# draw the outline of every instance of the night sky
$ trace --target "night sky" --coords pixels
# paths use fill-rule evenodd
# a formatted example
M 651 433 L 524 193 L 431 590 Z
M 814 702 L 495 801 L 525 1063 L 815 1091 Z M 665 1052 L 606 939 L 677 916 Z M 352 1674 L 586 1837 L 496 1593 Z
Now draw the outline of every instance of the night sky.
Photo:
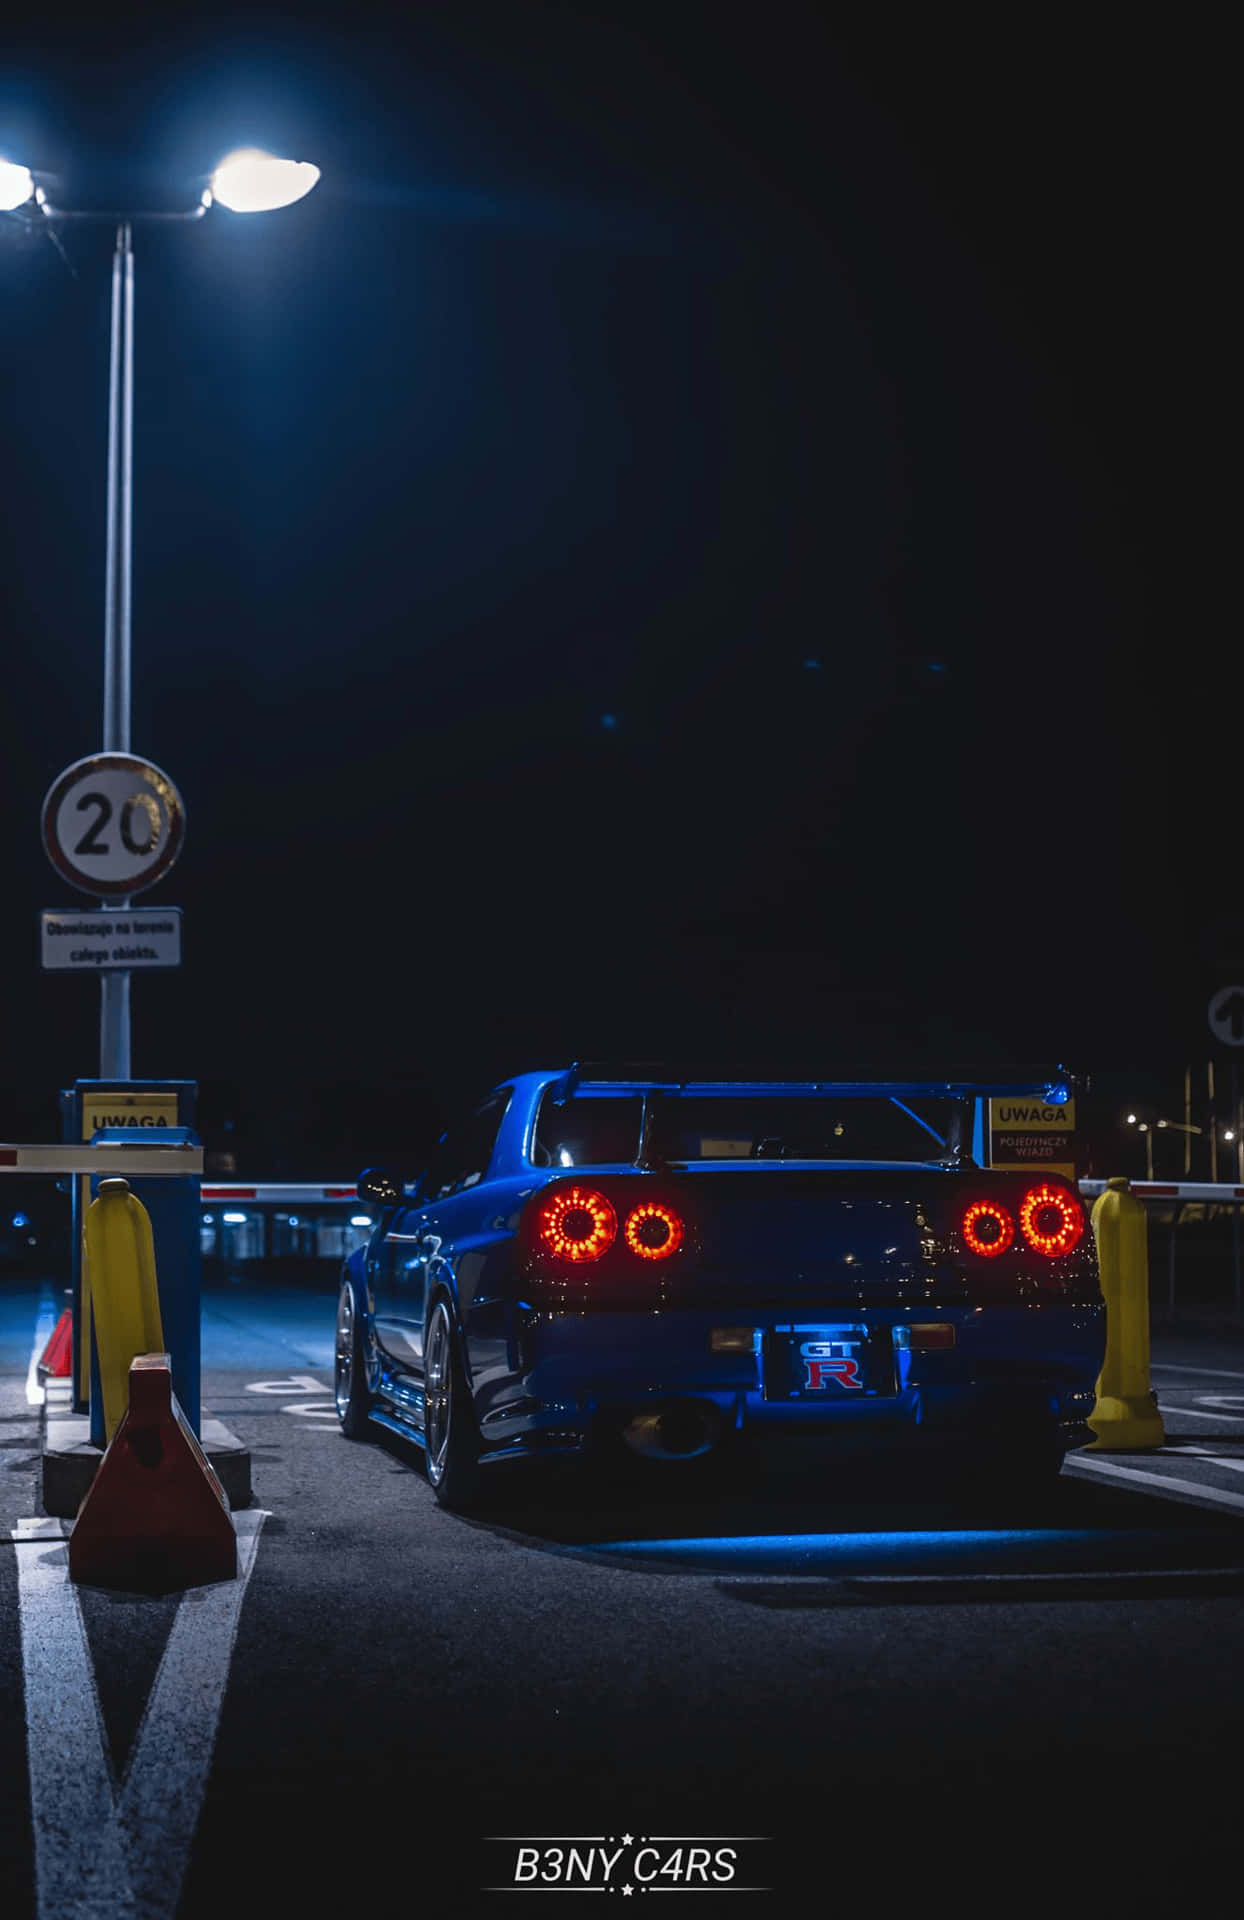
M 1244 975 L 1239 786 L 1240 692 L 1226 285 L 1233 246 L 1225 56 L 1198 27 L 963 10 L 461 2 L 394 13 L 109 15 L 107 32 L 9 34 L 0 82 L 0 154 L 59 176 L 62 205 L 189 205 L 218 157 L 247 143 L 319 163 L 322 184 L 292 210 L 137 234 L 133 746 L 177 781 L 189 819 L 181 864 L 145 899 L 185 908 L 185 966 L 133 983 L 134 1074 L 198 1079 L 212 1137 L 229 1118 L 249 1171 L 341 1172 L 518 1067 L 613 1056 L 907 1071 L 1057 1059 L 1141 1086 L 1204 1056 L 1206 988 Z M 4 846 L 4 1137 L 51 1137 L 57 1088 L 98 1071 L 98 987 L 38 971 L 35 913 L 74 902 L 39 845 L 40 802 L 55 775 L 100 744 L 110 229 L 60 230 L 68 262 L 20 216 L 0 216 Z

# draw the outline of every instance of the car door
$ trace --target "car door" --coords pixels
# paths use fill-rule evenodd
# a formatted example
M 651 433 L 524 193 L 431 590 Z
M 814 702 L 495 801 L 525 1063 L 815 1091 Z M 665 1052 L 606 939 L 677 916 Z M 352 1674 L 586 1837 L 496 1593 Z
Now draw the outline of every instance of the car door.
M 504 1310 L 499 1300 L 486 1302 L 478 1297 L 484 1254 L 491 1238 L 484 1224 L 491 1209 L 487 1188 L 487 1175 L 498 1135 L 513 1094 L 509 1088 L 488 1097 L 461 1128 L 446 1136 L 420 1189 L 420 1228 L 426 1290 L 430 1291 L 443 1281 L 456 1297 L 472 1375 L 488 1363 L 484 1348 L 505 1350 Z
M 422 1328 L 426 1297 L 426 1253 L 420 1209 L 408 1204 L 395 1209 L 384 1232 L 369 1254 L 368 1277 L 374 1304 L 374 1324 L 377 1338 L 390 1367 L 402 1373 L 419 1368 L 422 1355 Z

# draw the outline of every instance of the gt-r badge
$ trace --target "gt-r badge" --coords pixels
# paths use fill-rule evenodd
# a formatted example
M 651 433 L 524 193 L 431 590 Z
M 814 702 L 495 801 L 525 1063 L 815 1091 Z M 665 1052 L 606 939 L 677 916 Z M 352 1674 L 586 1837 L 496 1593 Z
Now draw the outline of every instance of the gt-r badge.
M 841 1342 L 814 1340 L 801 1341 L 799 1350 L 805 1367 L 805 1377 L 803 1383 L 805 1390 L 821 1390 L 828 1380 L 836 1380 L 843 1388 L 863 1389 L 863 1383 L 859 1376 L 859 1364 L 857 1360 L 836 1350 L 842 1346 Z

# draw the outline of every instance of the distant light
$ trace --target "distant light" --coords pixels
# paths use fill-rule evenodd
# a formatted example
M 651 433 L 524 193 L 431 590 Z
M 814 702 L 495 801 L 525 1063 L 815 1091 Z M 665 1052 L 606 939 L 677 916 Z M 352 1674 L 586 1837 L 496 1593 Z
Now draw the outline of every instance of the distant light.
M 562 1147 L 559 1151 L 559 1163 L 563 1166 L 570 1166 L 574 1165 L 573 1158 L 568 1149 Z
M 300 1217 L 292 1214 L 288 1216 L 288 1224 L 292 1227 L 300 1224 Z
M 607 730 L 616 730 L 619 724 L 619 717 L 613 713 L 606 713 L 601 715 L 601 725 Z
M 820 670 L 823 662 L 818 658 L 812 657 L 808 657 L 803 660 L 802 664 L 805 670 Z
M 946 672 L 946 663 L 939 661 L 928 661 L 928 670 L 934 674 L 941 674 Z
M 259 149 L 249 148 L 233 152 L 222 161 L 211 177 L 211 195 L 218 203 L 235 212 L 255 212 L 273 210 L 293 204 L 311 191 L 320 178 L 320 170 L 312 164 L 281 159 Z
M 1127 1124 L 1136 1124 L 1137 1117 L 1135 1113 L 1129 1113 L 1127 1116 Z
M 1068 1104 L 1071 1096 L 1070 1086 L 1062 1080 L 1049 1085 L 1046 1090 L 1047 1103 L 1056 1106 L 1064 1106 Z
M 26 203 L 35 191 L 33 179 L 29 169 L 0 158 L 0 211 L 13 211 Z
M 1224 1140 L 1231 1141 L 1235 1139 L 1235 1130 L 1229 1128 L 1224 1130 Z
M 210 1213 L 204 1213 L 202 1216 L 202 1223 L 205 1225 L 214 1225 L 214 1215 Z
M 14 1229 L 20 1229 L 26 1227 L 29 1223 L 28 1217 L 24 1213 L 18 1212 L 13 1215 L 11 1223 Z
M 1158 1128 L 1167 1128 L 1168 1122 L 1164 1119 L 1159 1119 L 1156 1124 Z
M 227 1212 L 222 1215 L 223 1224 L 244 1224 L 247 1218 L 246 1213 L 236 1212 Z
M 373 1224 L 370 1216 L 360 1215 L 350 1216 L 350 1225 L 359 1228 L 365 1227 L 370 1228 Z
M 1138 1127 L 1138 1131 L 1142 1133 L 1149 1130 L 1147 1123 L 1141 1122 Z

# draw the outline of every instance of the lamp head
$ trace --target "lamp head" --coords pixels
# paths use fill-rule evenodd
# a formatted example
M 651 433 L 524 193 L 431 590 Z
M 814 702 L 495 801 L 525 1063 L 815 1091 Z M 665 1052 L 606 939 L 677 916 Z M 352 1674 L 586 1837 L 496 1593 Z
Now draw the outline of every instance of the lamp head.
M 0 211 L 14 211 L 26 203 L 33 195 L 35 190 L 33 178 L 28 168 L 0 158 Z
M 320 178 L 320 170 L 313 164 L 282 159 L 259 149 L 247 148 L 230 153 L 218 166 L 211 177 L 210 193 L 213 199 L 232 211 L 244 213 L 274 210 L 294 203 L 310 192 Z

